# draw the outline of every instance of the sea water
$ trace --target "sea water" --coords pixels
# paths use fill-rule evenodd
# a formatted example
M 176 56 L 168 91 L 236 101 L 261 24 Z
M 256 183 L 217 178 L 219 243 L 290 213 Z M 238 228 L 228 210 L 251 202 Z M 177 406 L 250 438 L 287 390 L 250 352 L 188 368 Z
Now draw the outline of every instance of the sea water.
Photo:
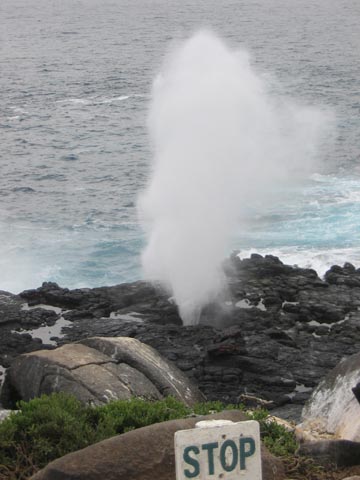
M 96 286 L 134 280 L 142 277 L 140 255 L 146 241 L 137 217 L 137 198 L 149 179 L 152 154 L 146 124 L 153 80 L 169 50 L 201 28 L 212 29 L 232 47 L 246 49 L 255 70 L 273 86 L 273 95 L 286 96 L 305 105 L 331 108 L 336 119 L 336 128 L 332 141 L 323 146 L 323 164 L 310 177 L 285 191 L 281 201 L 270 206 L 254 202 L 248 209 L 245 230 L 240 223 L 231 245 L 244 257 L 253 251 L 276 254 L 289 263 L 315 267 L 321 273 L 333 263 L 353 262 L 360 267 L 360 167 L 359 158 L 360 104 L 359 81 L 360 75 L 358 22 L 360 5 L 356 0 L 329 2 L 325 0 L 250 0 L 198 1 L 154 0 L 119 0 L 55 1 L 2 0 L 0 7 L 1 28 L 0 47 L 0 289 L 16 292 L 38 286 L 43 281 L 55 281 L 66 287 Z

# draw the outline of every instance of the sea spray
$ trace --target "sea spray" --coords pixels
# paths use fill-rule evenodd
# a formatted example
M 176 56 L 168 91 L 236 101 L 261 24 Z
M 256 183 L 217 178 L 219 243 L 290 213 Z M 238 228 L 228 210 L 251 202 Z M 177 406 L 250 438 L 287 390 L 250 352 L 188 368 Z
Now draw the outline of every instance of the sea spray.
M 211 300 L 215 300 L 225 285 L 221 264 L 229 249 L 229 242 L 243 214 L 253 202 L 269 201 L 269 193 L 281 189 L 282 184 L 308 173 L 313 167 L 326 118 L 325 114 L 315 108 L 303 107 L 270 95 L 265 80 L 252 68 L 247 51 L 233 51 L 211 32 L 200 32 L 185 42 L 169 56 L 154 83 L 148 122 L 154 155 L 152 172 L 147 188 L 139 200 L 139 213 L 149 240 L 141 258 L 145 278 L 159 282 L 170 290 L 178 306 L 184 325 L 197 323 L 202 307 Z

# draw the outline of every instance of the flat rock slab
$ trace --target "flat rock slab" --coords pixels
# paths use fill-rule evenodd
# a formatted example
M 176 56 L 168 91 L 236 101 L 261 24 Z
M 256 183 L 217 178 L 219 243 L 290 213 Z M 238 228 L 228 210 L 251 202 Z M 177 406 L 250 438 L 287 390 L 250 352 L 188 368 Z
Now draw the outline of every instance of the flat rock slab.
M 152 348 L 134 339 L 103 338 L 88 339 L 85 343 L 67 344 L 54 350 L 42 350 L 22 355 L 16 358 L 9 369 L 6 379 L 7 386 L 16 392 L 21 399 L 26 400 L 45 394 L 50 394 L 54 392 L 65 392 L 75 396 L 84 403 L 103 404 L 115 399 L 129 399 L 135 396 L 152 400 L 158 400 L 171 395 L 189 405 L 204 399 L 198 389 L 191 384 L 184 374 L 168 361 L 164 359 Z
M 51 463 L 45 468 L 32 477 L 32 480 L 100 480 L 153 480 L 175 480 L 174 435 L 176 431 L 194 428 L 196 423 L 200 420 L 222 419 L 237 422 L 246 420 L 245 414 L 238 411 L 228 411 L 212 415 L 169 421 L 138 429 L 103 441 L 79 451 L 67 455 Z M 283 480 L 285 476 L 283 465 L 279 458 L 275 458 L 263 447 L 262 452 L 262 460 L 263 480 Z

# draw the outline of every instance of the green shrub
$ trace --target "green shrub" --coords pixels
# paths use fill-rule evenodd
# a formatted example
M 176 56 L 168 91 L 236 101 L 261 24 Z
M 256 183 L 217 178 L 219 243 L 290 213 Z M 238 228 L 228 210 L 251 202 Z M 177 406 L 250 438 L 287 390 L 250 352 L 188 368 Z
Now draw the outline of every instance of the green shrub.
M 248 414 L 250 418 L 259 422 L 260 426 L 261 437 L 265 446 L 269 449 L 270 452 L 277 456 L 284 456 L 293 455 L 297 449 L 297 445 L 294 433 L 287 430 L 283 426 L 278 424 L 274 421 L 268 421 L 269 414 L 267 410 L 263 409 L 258 409 Z
M 74 397 L 59 393 L 34 399 L 28 402 L 21 401 L 18 405 L 19 411 L 12 414 L 0 424 L 0 480 L 21 480 L 27 478 L 51 461 L 68 453 L 80 449 L 109 437 L 151 424 L 184 417 L 194 414 L 203 415 L 228 409 L 244 409 L 243 405 L 226 405 L 220 402 L 207 402 L 196 405 L 193 410 L 171 397 L 155 402 L 133 399 L 129 401 L 115 401 L 103 406 L 84 405 Z M 277 424 L 265 422 L 269 414 L 264 410 L 255 410 L 248 417 L 259 421 L 263 440 L 270 451 L 277 455 L 289 455 L 295 451 L 295 440 L 293 435 Z
M 193 410 L 195 414 L 200 415 L 206 415 L 210 413 L 216 412 L 220 412 L 224 410 L 240 409 L 243 410 L 243 405 L 239 405 L 225 404 L 219 401 L 210 401 L 212 402 L 207 402 L 199 403 L 195 405 Z
M 12 414 L 0 424 L 0 464 L 15 465 L 19 461 L 18 456 L 26 455 L 35 465 L 42 467 L 52 460 L 74 450 L 82 448 L 96 441 L 95 433 L 87 421 L 87 409 L 75 398 L 61 394 L 57 394 L 50 397 L 44 395 L 29 402 L 19 402 L 18 406 L 21 411 Z
M 51 461 L 73 451 L 80 449 L 109 437 L 158 422 L 184 417 L 191 414 L 191 410 L 181 403 L 170 397 L 158 402 L 149 402 L 139 399 L 133 399 L 129 401 L 115 401 L 107 405 L 95 407 L 83 404 L 75 398 L 65 394 L 60 393 L 49 396 L 44 395 L 29 402 L 22 401 L 18 403 L 19 411 L 13 413 L 0 424 L 0 479 L 20 479 L 26 470 L 31 474 Z
M 92 424 L 97 430 L 99 437 L 107 438 L 119 434 L 138 428 L 156 423 L 185 417 L 191 413 L 190 409 L 180 402 L 171 397 L 167 397 L 166 399 L 154 402 L 150 402 L 135 398 L 130 401 L 114 401 L 104 406 L 95 407 L 88 410 L 89 419 Z

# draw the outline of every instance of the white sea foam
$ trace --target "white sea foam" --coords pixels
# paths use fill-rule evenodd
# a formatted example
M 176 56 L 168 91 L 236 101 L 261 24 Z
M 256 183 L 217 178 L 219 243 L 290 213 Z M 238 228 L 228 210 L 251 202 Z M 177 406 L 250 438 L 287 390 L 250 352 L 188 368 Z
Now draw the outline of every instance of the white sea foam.
M 196 323 L 201 307 L 220 292 L 223 286 L 220 265 L 229 248 L 230 238 L 237 228 L 239 219 L 253 202 L 267 204 L 284 182 L 295 181 L 310 173 L 318 157 L 318 145 L 329 116 L 318 109 L 300 106 L 292 101 L 271 97 L 264 79 L 255 72 L 246 51 L 233 51 L 211 32 L 200 32 L 184 43 L 168 58 L 154 84 L 149 119 L 149 128 L 153 144 L 154 155 L 153 172 L 148 186 L 139 203 L 141 218 L 148 235 L 148 243 L 142 257 L 145 277 L 159 281 L 170 289 L 178 305 L 184 324 Z
M 89 100 L 87 99 L 75 98 L 71 98 L 64 101 L 67 102 L 75 104 L 84 104 L 84 105 L 89 103 Z
M 97 96 L 91 96 L 84 98 L 67 98 L 55 101 L 55 103 L 63 104 L 84 105 L 94 105 L 111 104 L 111 103 L 124 101 L 133 98 L 146 98 L 148 95 L 140 94 L 129 94 L 125 95 L 121 95 L 108 98 L 109 97 Z
M 29 114 L 29 112 L 23 108 L 21 107 L 15 106 L 11 106 L 8 108 L 14 111 L 14 113 L 22 114 L 27 115 L 25 114 Z
M 108 98 L 98 102 L 98 103 L 102 104 L 111 103 L 119 101 L 121 101 L 129 99 L 131 97 L 128 95 L 122 95 L 124 96 L 120 96 L 112 98 Z

